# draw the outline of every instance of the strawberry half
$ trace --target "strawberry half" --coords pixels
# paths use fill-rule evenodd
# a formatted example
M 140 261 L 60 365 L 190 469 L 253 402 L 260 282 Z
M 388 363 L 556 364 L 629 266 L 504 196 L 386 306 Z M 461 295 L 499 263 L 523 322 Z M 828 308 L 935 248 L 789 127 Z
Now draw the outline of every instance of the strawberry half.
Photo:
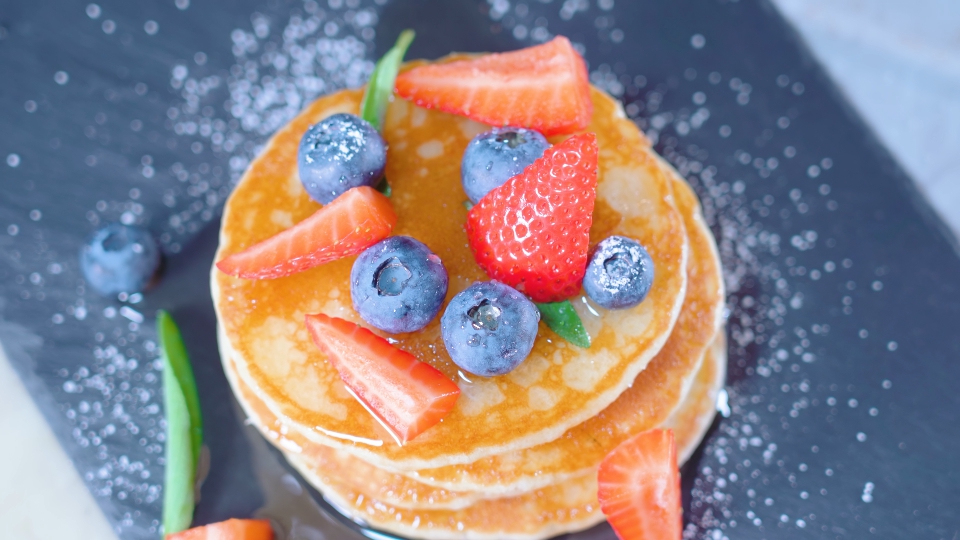
M 328 262 L 359 253 L 390 234 L 397 218 L 388 199 L 371 187 L 364 186 L 351 189 L 298 224 L 240 252 L 229 256 L 216 263 L 217 268 L 226 274 L 246 279 L 271 279 L 287 276 Z
M 544 44 L 506 53 L 484 55 L 474 59 L 420 66 L 400 74 L 396 80 L 396 90 L 399 96 L 427 108 L 435 108 L 495 126 L 520 126 L 534 129 L 546 135 L 569 133 L 585 129 L 590 122 L 593 108 L 585 62 L 565 37 L 559 36 Z
M 598 497 L 602 511 L 621 540 L 680 540 L 682 531 L 680 480 L 673 431 L 668 429 L 646 431 L 622 443 L 603 459 L 598 472 Z
M 166 540 L 273 540 L 274 536 L 269 520 L 230 519 L 225 521 L 211 524 L 186 530 L 179 533 L 166 536 Z
M 458 386 L 439 371 L 366 329 L 343 319 L 317 314 L 306 316 L 306 324 L 314 342 L 337 370 L 348 389 L 364 406 L 401 444 L 412 439 L 441 420 L 454 407 L 460 392 Z
M 556 302 L 572 296 L 578 292 L 587 265 L 589 234 L 596 195 L 598 154 L 595 134 L 588 133 L 574 136 L 546 150 L 542 156 L 518 175 L 488 193 L 469 211 L 466 228 L 470 245 L 477 262 L 491 278 L 509 285 L 526 294 L 535 302 Z

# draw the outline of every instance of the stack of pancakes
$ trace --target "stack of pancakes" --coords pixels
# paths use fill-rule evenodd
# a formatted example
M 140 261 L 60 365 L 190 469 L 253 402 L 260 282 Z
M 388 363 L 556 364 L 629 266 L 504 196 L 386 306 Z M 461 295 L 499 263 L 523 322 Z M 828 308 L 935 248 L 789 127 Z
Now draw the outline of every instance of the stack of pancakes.
M 384 336 L 455 381 L 462 391 L 457 405 L 443 420 L 401 447 L 346 390 L 338 374 L 310 341 L 303 315 L 320 312 L 366 325 L 351 307 L 349 280 L 352 257 L 276 280 L 242 280 L 212 270 L 212 285 L 223 365 L 238 399 L 254 424 L 323 495 L 347 514 L 376 528 L 413 538 L 542 538 L 586 528 L 603 520 L 597 500 L 596 468 L 607 453 L 635 434 L 660 426 L 674 429 L 681 463 L 691 455 L 713 418 L 716 395 L 724 380 L 726 360 L 722 318 L 724 296 L 717 250 L 694 194 L 682 178 L 651 149 L 649 142 L 625 116 L 619 102 L 593 88 L 594 116 L 588 130 L 596 134 L 600 151 L 598 193 L 591 234 L 592 245 L 613 234 L 635 238 L 646 247 L 655 263 L 655 280 L 648 298 L 636 308 L 608 312 L 582 296 L 571 299 L 594 343 L 588 350 L 574 347 L 542 324 L 532 353 L 514 372 L 486 379 L 459 371 L 447 354 L 440 335 L 439 318 L 417 333 Z M 460 160 L 470 138 L 489 128 L 464 118 L 418 107 L 399 99 L 391 103 L 382 132 L 389 146 L 386 174 L 398 220 L 394 234 L 416 237 L 441 257 L 450 275 L 449 299 L 475 281 L 487 279 L 470 252 L 464 227 L 466 211 L 460 180 Z M 291 227 L 320 208 L 306 194 L 297 176 L 297 145 L 307 127 L 336 112 L 358 113 L 362 89 L 323 96 L 277 133 L 251 166 L 225 206 L 217 260 Z

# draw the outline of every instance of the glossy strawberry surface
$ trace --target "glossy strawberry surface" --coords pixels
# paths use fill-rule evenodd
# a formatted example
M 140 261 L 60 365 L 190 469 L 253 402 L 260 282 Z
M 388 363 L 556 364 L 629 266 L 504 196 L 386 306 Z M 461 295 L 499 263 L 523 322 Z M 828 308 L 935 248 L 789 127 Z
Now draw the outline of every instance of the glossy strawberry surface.
M 401 443 L 409 441 L 441 420 L 455 405 L 460 393 L 459 387 L 436 369 L 393 345 L 383 338 L 364 328 L 343 319 L 317 314 L 306 316 L 306 324 L 313 340 L 338 372 L 347 388 L 382 425 Z
M 546 135 L 570 133 L 584 129 L 589 123 L 593 112 L 586 64 L 567 38 L 559 36 L 547 43 L 511 52 L 485 55 L 474 59 L 420 66 L 400 74 L 396 81 L 396 90 L 399 96 L 412 101 L 422 107 L 435 108 L 495 126 L 518 126 L 534 129 Z
M 602 510 L 619 538 L 623 540 L 680 540 L 682 531 L 680 479 L 678 468 L 676 447 L 672 430 L 661 430 L 657 429 L 641 433 L 624 442 L 606 456 L 599 467 L 598 478 L 598 496 Z
M 232 519 L 186 530 L 179 533 L 166 536 L 166 540 L 273 540 L 274 536 L 269 520 Z
M 273 279 L 303 271 L 316 266 L 358 253 L 389 235 L 397 218 L 388 199 L 371 187 L 364 186 L 351 189 L 301 222 L 284 231 L 217 262 L 217 268 L 226 274 L 247 279 Z
M 595 134 L 588 133 L 574 136 L 546 150 L 544 155 L 521 173 L 487 194 L 469 211 L 466 227 L 471 248 L 478 263 L 491 278 L 507 284 L 526 294 L 535 302 L 557 302 L 578 293 L 587 263 L 589 235 L 596 196 L 598 151 Z

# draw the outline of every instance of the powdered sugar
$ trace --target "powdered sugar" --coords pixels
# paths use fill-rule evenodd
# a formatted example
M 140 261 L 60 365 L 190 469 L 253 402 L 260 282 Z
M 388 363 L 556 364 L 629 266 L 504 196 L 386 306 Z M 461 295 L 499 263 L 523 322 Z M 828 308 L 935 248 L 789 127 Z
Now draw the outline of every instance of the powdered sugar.
M 793 135 L 804 120 L 795 107 L 810 98 L 814 85 L 791 73 L 764 80 L 697 61 L 654 74 L 629 72 L 624 63 L 634 30 L 620 19 L 614 0 L 565 0 L 520 2 L 489 0 L 486 5 L 492 31 L 505 33 L 527 45 L 576 29 L 595 33 L 602 46 L 574 45 L 592 60 L 590 81 L 623 100 L 626 112 L 698 191 L 721 250 L 729 294 L 730 385 L 726 392 L 729 415 L 708 440 L 692 480 L 689 537 L 736 537 L 735 527 L 821 529 L 824 520 L 810 511 L 816 498 L 864 504 L 872 502 L 878 477 L 850 479 L 858 488 L 845 494 L 835 493 L 836 480 L 848 474 L 844 454 L 831 452 L 820 434 L 802 434 L 796 426 L 815 413 L 820 418 L 854 417 L 861 426 L 841 436 L 844 442 L 864 448 L 876 443 L 880 407 L 848 384 L 816 378 L 814 367 L 835 360 L 826 344 L 840 330 L 832 319 L 800 324 L 798 313 L 834 313 L 842 319 L 856 314 L 864 294 L 885 295 L 891 287 L 881 267 L 865 282 L 853 278 L 863 264 L 834 249 L 836 237 L 815 217 L 843 210 L 834 169 L 845 157 L 812 152 Z M 154 226 L 167 253 L 174 253 L 217 215 L 230 190 L 270 134 L 319 94 L 362 84 L 371 71 L 377 7 L 353 0 L 297 3 L 281 16 L 253 13 L 248 23 L 220 36 L 230 65 L 215 65 L 213 50 L 190 50 L 164 70 L 165 131 L 151 150 L 130 155 L 136 182 L 82 210 L 91 226 L 113 220 Z M 52 336 L 66 336 L 83 347 L 84 360 L 55 372 L 65 396 L 61 407 L 75 445 L 94 449 L 100 463 L 80 471 L 95 493 L 105 498 L 137 502 L 144 515 L 157 515 L 161 490 L 163 429 L 156 344 L 152 335 L 152 316 L 135 296 L 108 301 L 91 296 L 76 279 L 75 253 L 48 247 L 69 244 L 60 232 L 45 229 L 56 209 L 35 204 L 3 223 L 4 257 L 19 301 L 40 314 Z M 108 6 L 92 4 L 76 8 L 92 39 L 120 41 L 127 33 L 156 42 L 176 28 L 168 19 L 127 21 Z M 105 145 L 115 116 L 118 101 L 108 98 L 106 108 L 90 112 L 89 125 L 78 128 L 89 141 Z M 77 65 L 46 67 L 42 77 L 52 93 L 82 86 L 85 74 Z M 27 175 L 37 164 L 35 155 L 18 148 L 2 148 L 0 167 L 9 175 Z M 905 339 L 857 326 L 858 343 L 877 344 L 883 354 L 900 355 Z M 677 43 L 697 54 L 716 53 L 717 42 L 705 28 L 679 37 Z M 19 97 L 18 114 L 40 120 L 58 94 Z M 114 153 L 85 150 L 73 164 L 86 171 L 109 164 Z M 829 305 L 811 305 L 808 286 L 815 282 L 836 287 Z M 146 118 L 123 117 L 122 133 L 142 135 L 157 128 Z M 157 521 L 132 514 L 117 517 L 122 530 L 136 527 L 157 532 Z M 130 81 L 129 88 L 105 90 L 106 95 L 154 96 L 144 82 Z M 765 111 L 764 95 L 790 98 L 792 105 Z M 728 104 L 757 122 L 747 123 L 722 115 Z M 171 8 L 181 17 L 192 14 L 189 0 L 176 0 Z M 865 384 L 892 388 L 889 373 Z M 180 161 L 172 163 L 161 156 L 164 144 Z M 35 242 L 36 253 L 11 242 Z M 58 150 L 61 141 L 56 137 L 42 145 Z M 143 452 L 124 450 L 130 440 Z
M 105 147 L 79 155 L 78 165 L 85 168 L 126 165 L 108 146 L 128 133 L 145 135 L 153 149 L 130 157 L 136 176 L 122 189 L 120 197 L 111 199 L 111 189 L 100 192 L 103 198 L 81 213 L 92 228 L 111 221 L 151 226 L 167 254 L 173 254 L 217 216 L 231 188 L 271 133 L 295 115 L 304 105 L 321 94 L 364 83 L 372 69 L 371 55 L 377 11 L 354 0 L 331 0 L 322 7 L 308 0 L 278 19 L 254 13 L 249 24 L 222 36 L 224 48 L 233 51 L 233 65 L 214 66 L 204 51 L 191 51 L 188 60 L 172 65 L 167 78 L 175 97 L 166 109 L 166 140 L 157 132 L 157 121 L 139 116 L 115 123 L 125 113 L 120 98 L 126 92 L 146 101 L 157 93 L 144 82 L 103 90 L 108 106 L 91 112 L 90 124 L 80 128 L 87 141 Z M 63 231 L 47 223 L 61 208 L 40 206 L 24 209 L 15 222 L 4 223 L 3 272 L 9 272 L 21 306 L 18 318 L 37 313 L 46 324 L 44 336 L 72 348 L 62 362 L 45 360 L 67 428 L 77 467 L 88 487 L 110 509 L 125 509 L 111 518 L 122 537 L 146 537 L 158 533 L 163 481 L 163 448 L 165 428 L 160 392 L 161 366 L 153 328 L 153 314 L 142 307 L 142 293 L 105 299 L 92 295 L 77 277 L 77 231 Z M 109 5 L 87 4 L 81 24 L 94 24 L 91 39 L 109 40 L 116 31 L 123 46 L 130 40 L 128 21 Z M 86 72 L 76 67 L 52 70 L 43 77 L 50 87 L 83 86 Z M 173 20 L 139 20 L 137 30 L 142 39 L 159 39 L 176 28 Z M 3 169 L 29 175 L 38 166 L 23 153 L 4 149 Z M 33 336 L 12 329 L 0 318 L 5 349 L 17 351 L 18 342 Z M 28 100 L 18 114 L 44 113 L 46 98 Z M 167 162 L 164 146 L 182 156 L 178 162 Z M 177 9 L 189 10 L 188 0 L 176 0 Z M 49 147 L 60 150 L 60 138 L 52 138 Z M 120 80 L 130 68 L 118 66 Z M 30 179 L 17 186 L 33 189 Z
M 840 391 L 838 384 L 814 380 L 805 366 L 821 361 L 832 329 L 825 321 L 798 327 L 792 314 L 805 309 L 805 282 L 829 279 L 842 285 L 831 309 L 848 316 L 854 313 L 852 292 L 857 284 L 849 276 L 854 261 L 830 259 L 824 251 L 836 246 L 836 240 L 817 230 L 804 216 L 839 210 L 829 185 L 833 156 L 802 156 L 796 144 L 784 143 L 797 116 L 796 107 L 788 107 L 752 133 L 737 133 L 713 113 L 710 104 L 735 104 L 749 115 L 757 89 L 787 92 L 794 101 L 803 98 L 805 84 L 782 74 L 773 81 L 751 81 L 735 74 L 677 66 L 674 75 L 657 80 L 644 74 L 629 73 L 621 61 L 591 65 L 590 82 L 624 101 L 626 112 L 646 133 L 658 150 L 696 189 L 720 250 L 728 295 L 727 325 L 730 342 L 730 385 L 723 394 L 724 417 L 715 436 L 709 437 L 691 487 L 692 499 L 685 538 L 727 539 L 737 526 L 819 528 L 816 514 L 793 515 L 776 511 L 776 500 L 761 493 L 783 493 L 784 487 L 813 484 L 798 500 L 808 500 L 811 492 L 825 497 L 828 489 L 784 469 L 797 458 L 794 444 L 787 456 L 776 442 L 792 431 L 789 423 L 827 405 L 821 393 Z M 617 58 L 616 44 L 624 39 L 613 13 L 606 8 L 572 0 L 540 6 L 500 0 L 488 0 L 490 19 L 505 32 L 534 23 L 544 37 L 552 34 L 541 14 L 559 9 L 561 21 L 590 22 L 614 52 L 604 55 L 585 50 L 586 58 Z M 767 192 L 763 179 L 773 179 L 797 186 L 780 199 Z M 710 41 L 698 32 L 688 38 L 693 51 L 710 51 Z M 820 478 L 832 479 L 844 465 L 831 455 Z M 732 146 L 700 133 L 713 133 L 742 146 Z M 861 431 L 850 434 L 857 442 L 867 444 L 867 436 Z M 755 508 L 743 514 L 733 508 Z M 770 219 L 781 222 L 771 231 Z M 834 407 L 830 414 L 847 414 Z M 895 341 L 885 348 L 896 351 Z M 851 395 L 846 404 L 859 402 Z M 747 501 L 732 502 L 746 494 Z M 871 496 L 865 487 L 864 502 Z M 882 283 L 870 287 L 882 291 Z

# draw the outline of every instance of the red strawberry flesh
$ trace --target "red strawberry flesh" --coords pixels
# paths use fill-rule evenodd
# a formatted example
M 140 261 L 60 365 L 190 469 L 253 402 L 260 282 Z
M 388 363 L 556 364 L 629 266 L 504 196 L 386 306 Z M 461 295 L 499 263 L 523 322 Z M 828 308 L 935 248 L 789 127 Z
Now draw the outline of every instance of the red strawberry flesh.
M 605 457 L 599 468 L 598 477 L 598 497 L 602 511 L 621 540 L 680 540 L 682 532 L 680 481 L 673 430 L 652 430 L 640 434 L 624 442 Z
M 314 342 L 338 372 L 348 389 L 381 424 L 401 443 L 407 442 L 437 423 L 454 407 L 460 392 L 458 386 L 436 369 L 386 341 L 369 330 L 343 319 L 318 314 L 306 316 L 306 324 Z
M 585 129 L 590 121 L 593 108 L 586 65 L 567 38 L 559 36 L 547 43 L 511 52 L 486 55 L 473 59 L 419 66 L 400 74 L 396 81 L 396 90 L 399 96 L 427 108 L 435 108 L 495 126 L 519 126 L 535 129 L 546 135 L 570 133 Z
M 389 235 L 397 219 L 388 199 L 371 187 L 364 186 L 351 189 L 298 224 L 240 252 L 227 256 L 216 264 L 217 268 L 226 274 L 246 279 L 273 279 L 289 275 L 348 256 L 357 254 Z
M 225 521 L 193 528 L 176 534 L 166 535 L 166 540 L 273 540 L 274 535 L 269 521 L 264 519 L 229 519 Z
M 574 136 L 546 150 L 543 156 L 520 173 L 486 195 L 469 212 L 466 227 L 471 248 L 478 263 L 491 278 L 507 284 L 523 292 L 536 302 L 556 302 L 570 297 L 578 292 L 587 265 L 589 234 L 596 195 L 598 152 L 595 134 L 588 133 Z

